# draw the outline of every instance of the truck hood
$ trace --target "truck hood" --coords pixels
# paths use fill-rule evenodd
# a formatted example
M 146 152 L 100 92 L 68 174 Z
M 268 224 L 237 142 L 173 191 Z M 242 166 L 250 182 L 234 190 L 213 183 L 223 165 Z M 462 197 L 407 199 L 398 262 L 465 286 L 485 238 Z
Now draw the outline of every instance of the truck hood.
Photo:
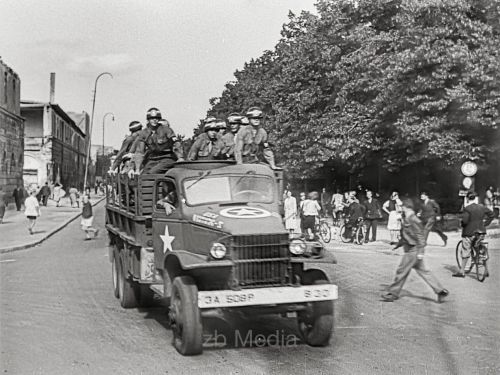
M 219 208 L 217 212 L 210 211 L 199 214 L 193 214 L 192 219 L 194 223 L 214 229 L 217 229 L 233 235 L 257 234 L 286 233 L 281 216 L 275 212 L 271 212 L 263 208 L 247 206 L 232 206 L 225 208 Z

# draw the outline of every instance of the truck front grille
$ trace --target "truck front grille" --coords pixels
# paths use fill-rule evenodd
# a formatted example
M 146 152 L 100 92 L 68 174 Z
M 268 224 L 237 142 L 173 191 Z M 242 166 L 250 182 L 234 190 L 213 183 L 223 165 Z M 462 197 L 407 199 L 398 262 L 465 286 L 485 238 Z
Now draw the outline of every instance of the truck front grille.
M 235 269 L 234 276 L 239 286 L 244 287 L 259 286 L 282 285 L 290 284 L 290 259 L 288 245 L 288 234 L 272 234 L 270 235 L 245 235 L 233 236 L 231 239 L 231 252 L 233 260 L 236 264 Z

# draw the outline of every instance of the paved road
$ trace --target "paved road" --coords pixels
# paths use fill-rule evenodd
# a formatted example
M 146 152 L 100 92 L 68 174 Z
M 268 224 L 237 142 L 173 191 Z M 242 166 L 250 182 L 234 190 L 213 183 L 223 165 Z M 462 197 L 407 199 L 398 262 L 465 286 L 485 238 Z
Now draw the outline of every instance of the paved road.
M 262 333 L 268 336 L 277 332 L 279 342 L 291 345 L 260 347 L 260 341 L 243 348 L 241 339 L 236 347 L 214 348 L 214 342 L 208 343 L 203 356 L 181 357 L 173 348 L 164 308 L 122 310 L 112 293 L 109 264 L 104 234 L 92 241 L 84 241 L 78 223 L 74 222 L 38 247 L 0 256 L 0 349 L 0 371 L 6 374 L 267 374 L 494 374 L 500 373 L 500 308 L 498 291 L 500 286 L 500 242 L 498 238 L 490 241 L 492 276 L 482 284 L 471 278 L 457 279 L 449 277 L 454 268 L 454 249 L 431 245 L 427 256 L 430 266 L 452 294 L 446 303 L 436 304 L 431 290 L 415 275 L 411 276 L 401 299 L 393 303 L 379 302 L 379 293 L 390 280 L 401 256 L 388 250 L 388 245 L 380 242 L 356 247 L 335 242 L 330 248 L 336 255 L 340 264 L 324 268 L 339 287 L 340 298 L 336 306 L 336 331 L 330 347 L 312 348 L 293 341 L 296 333 L 294 319 L 263 318 L 252 322 L 230 319 L 242 339 Z M 211 335 L 235 335 L 234 329 L 220 320 L 206 320 L 206 339 Z M 103 210 L 101 205 L 96 211 L 96 224 L 103 226 Z M 458 234 L 451 234 L 450 245 L 458 239 Z

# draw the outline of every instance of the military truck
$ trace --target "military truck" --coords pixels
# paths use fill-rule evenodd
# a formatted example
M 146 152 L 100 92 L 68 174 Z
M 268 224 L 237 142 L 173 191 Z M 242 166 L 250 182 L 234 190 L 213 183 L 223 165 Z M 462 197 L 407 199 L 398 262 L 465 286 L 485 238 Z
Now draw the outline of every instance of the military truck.
M 277 314 L 295 316 L 302 339 L 311 346 L 324 346 L 328 344 L 333 330 L 333 302 L 338 296 L 337 286 L 330 283 L 325 273 L 319 269 L 308 269 L 308 263 L 315 262 L 335 263 L 331 256 L 318 259 L 313 256 L 322 253 L 322 245 L 317 242 L 307 242 L 299 238 L 290 238 L 279 212 L 280 191 L 283 179 L 282 172 L 271 170 L 268 165 L 256 164 L 238 165 L 230 161 L 199 161 L 195 162 L 177 162 L 163 175 L 144 174 L 130 178 L 124 175 L 109 176 L 107 193 L 106 222 L 110 245 L 109 258 L 111 262 L 114 293 L 123 308 L 149 306 L 155 299 L 155 293 L 170 302 L 168 315 L 174 336 L 173 343 L 178 352 L 184 355 L 202 354 L 203 317 L 230 309 L 242 314 Z

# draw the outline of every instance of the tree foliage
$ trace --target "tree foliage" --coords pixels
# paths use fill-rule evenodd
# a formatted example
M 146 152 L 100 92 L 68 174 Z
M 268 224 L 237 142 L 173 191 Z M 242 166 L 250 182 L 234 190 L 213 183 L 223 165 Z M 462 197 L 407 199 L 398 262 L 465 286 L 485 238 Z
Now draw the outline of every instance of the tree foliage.
M 451 165 L 465 159 L 484 161 L 499 153 L 500 89 L 500 7 L 497 1 L 475 0 L 388 0 L 332 1 L 320 0 L 317 4 L 318 16 L 304 11 L 298 16 L 290 13 L 288 23 L 283 26 L 280 40 L 273 50 L 245 64 L 243 69 L 235 72 L 235 81 L 227 84 L 220 98 L 211 99 L 210 114 L 225 117 L 230 112 L 256 105 L 262 107 L 266 113 L 266 127 L 274 141 L 276 152 L 288 171 L 295 177 L 310 177 L 326 163 L 332 161 L 345 163 L 353 170 L 361 168 L 373 160 L 379 160 L 384 168 L 395 171 L 404 166 L 425 160 L 441 160 Z

